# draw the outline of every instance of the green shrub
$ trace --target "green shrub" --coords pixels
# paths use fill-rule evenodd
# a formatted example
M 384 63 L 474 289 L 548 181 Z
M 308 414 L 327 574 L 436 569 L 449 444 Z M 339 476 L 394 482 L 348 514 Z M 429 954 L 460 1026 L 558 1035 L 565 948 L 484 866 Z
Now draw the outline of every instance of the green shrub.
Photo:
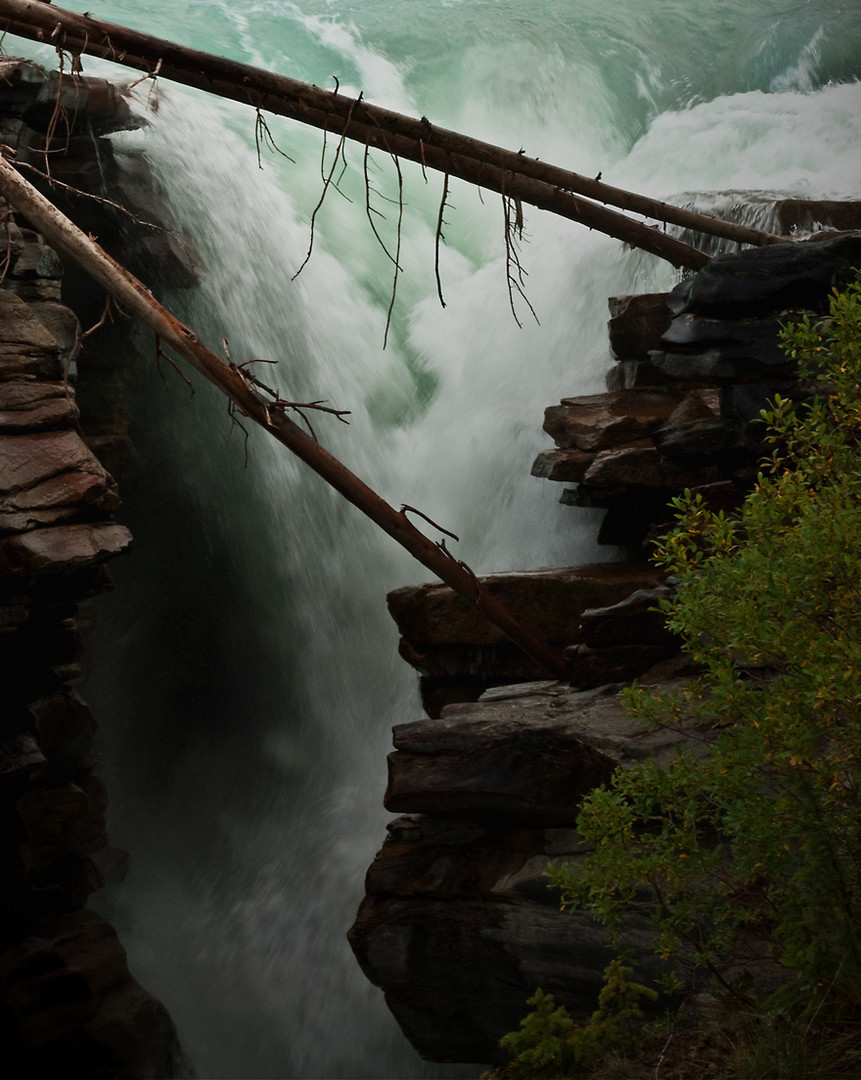
M 512 1054 L 512 1061 L 503 1072 L 504 1080 L 559 1080 L 584 1075 L 586 1070 L 610 1048 L 635 1039 L 639 1023 L 642 1019 L 641 998 L 652 1002 L 658 998 L 657 991 L 631 980 L 633 970 L 618 956 L 607 966 L 597 1008 L 588 1025 L 578 1025 L 572 1020 L 564 1006 L 557 1006 L 554 997 L 539 990 L 527 1000 L 533 1009 L 522 1021 L 519 1029 L 504 1036 L 500 1044 Z
M 578 825 L 592 852 L 580 866 L 558 865 L 549 875 L 562 894 L 563 908 L 586 907 L 623 947 L 625 914 L 635 909 L 654 923 L 657 950 L 673 971 L 704 972 L 730 993 L 761 1010 L 781 1010 L 782 1022 L 814 997 L 844 1017 L 856 1017 L 861 1000 L 861 480 L 861 288 L 856 284 L 832 299 L 830 317 L 817 324 L 805 318 L 783 330 L 783 346 L 813 390 L 810 403 L 796 407 L 778 395 L 764 416 L 772 454 L 736 519 L 709 510 L 700 496 L 687 493 L 674 501 L 678 524 L 658 545 L 657 560 L 670 571 L 678 588 L 663 605 L 670 627 L 683 637 L 686 651 L 701 665 L 702 676 L 674 695 L 633 687 L 624 693 L 629 706 L 646 724 L 676 726 L 682 736 L 679 755 L 664 769 L 650 762 L 617 772 L 610 783 L 584 799 Z M 766 962 L 784 975 L 780 1004 L 750 975 Z

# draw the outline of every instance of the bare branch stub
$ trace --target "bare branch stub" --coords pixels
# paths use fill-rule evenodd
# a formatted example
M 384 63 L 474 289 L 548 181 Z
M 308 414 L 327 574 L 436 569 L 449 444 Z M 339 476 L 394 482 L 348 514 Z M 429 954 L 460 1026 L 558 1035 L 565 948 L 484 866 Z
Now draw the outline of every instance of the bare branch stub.
M 161 367 L 161 360 L 164 359 L 173 368 L 190 390 L 190 396 L 195 396 L 195 388 L 189 379 L 185 374 L 178 366 L 171 356 L 163 350 L 160 339 L 157 335 L 155 338 L 155 352 L 156 366 L 160 377 L 166 390 L 169 386 Z
M 459 537 L 451 531 L 446 529 L 434 521 L 428 516 L 416 508 L 405 504 L 401 504 L 400 513 L 405 517 L 410 513 L 415 514 L 420 517 L 433 527 L 459 543 Z M 442 547 L 446 554 L 452 557 L 450 553 L 444 548 L 444 542 L 442 542 Z
M 159 58 L 153 70 L 144 75 L 133 83 L 129 85 L 128 90 L 132 90 L 142 83 L 152 79 L 154 85 L 162 66 L 163 58 Z
M 110 293 L 106 291 L 104 305 L 102 313 L 96 323 L 87 330 L 80 333 L 69 353 L 65 364 L 63 377 L 64 391 L 67 397 L 71 397 L 71 390 L 69 384 L 69 377 L 71 366 L 83 347 L 83 343 L 109 321 L 112 321 L 111 310 L 116 304 Z
M 350 411 L 335 408 L 327 404 L 326 398 L 307 402 L 297 402 L 281 398 L 277 390 L 266 384 L 250 371 L 250 365 L 261 363 L 275 365 L 279 361 L 271 360 L 252 359 L 238 364 L 231 359 L 226 339 L 221 339 L 228 364 L 251 387 L 269 396 L 270 400 L 261 403 L 265 408 L 268 425 L 272 425 L 272 412 L 284 414 L 288 411 L 296 412 L 303 422 L 312 438 L 317 441 L 317 436 L 308 418 L 305 414 L 306 409 L 325 413 L 335 416 L 341 423 L 350 424 L 346 417 L 350 415 Z

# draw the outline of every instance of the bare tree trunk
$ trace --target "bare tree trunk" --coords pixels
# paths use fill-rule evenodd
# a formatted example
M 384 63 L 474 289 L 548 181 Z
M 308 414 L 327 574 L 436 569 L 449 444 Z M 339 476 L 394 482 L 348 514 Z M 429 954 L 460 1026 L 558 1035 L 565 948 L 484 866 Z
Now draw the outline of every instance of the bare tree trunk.
M 677 266 L 698 269 L 708 261 L 707 255 L 658 231 L 594 204 L 589 198 L 627 209 L 651 218 L 736 242 L 757 245 L 779 242 L 784 238 L 679 208 L 626 191 L 514 152 L 432 125 L 426 118 L 416 119 L 304 83 L 91 18 L 70 13 L 35 0 L 0 0 L 0 25 L 9 32 L 57 46 L 75 56 L 94 55 L 308 124 L 461 179 L 569 218 L 655 254 Z
M 222 360 L 202 344 L 194 333 L 159 304 L 145 286 L 100 248 L 33 187 L 0 154 L 0 193 L 58 251 L 70 257 L 119 302 L 122 308 L 141 319 L 155 334 L 218 388 L 243 412 L 295 453 L 320 476 L 468 602 L 475 604 L 484 616 L 553 675 L 567 681 L 571 670 L 563 653 L 536 638 L 491 592 L 481 587 L 474 574 L 412 525 L 403 510 L 399 513 L 284 414 L 284 404 L 264 399 L 238 367 Z

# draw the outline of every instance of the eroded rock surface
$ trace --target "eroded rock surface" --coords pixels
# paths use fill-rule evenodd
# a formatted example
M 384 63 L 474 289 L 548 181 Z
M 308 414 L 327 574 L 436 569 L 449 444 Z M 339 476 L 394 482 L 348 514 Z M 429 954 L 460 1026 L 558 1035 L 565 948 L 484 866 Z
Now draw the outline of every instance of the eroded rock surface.
M 439 582 L 397 589 L 388 595 L 389 609 L 401 632 L 400 655 L 421 672 L 423 704 L 430 715 L 438 715 L 442 707 L 453 702 L 474 700 L 489 686 L 529 681 L 547 675 L 540 664 L 525 655 L 463 599 Z M 563 647 L 580 645 L 580 623 L 583 612 L 614 606 L 639 590 L 654 592 L 656 602 L 664 574 L 640 561 L 481 576 L 481 585 L 494 593 L 546 642 Z M 573 655 L 573 682 L 583 688 L 608 680 L 592 670 L 594 665 Z M 632 677 L 676 650 L 660 642 L 659 651 L 640 662 L 631 654 L 626 655 L 625 677 Z M 652 646 L 648 637 L 624 645 Z
M 572 505 L 605 507 L 607 512 L 599 540 L 633 549 L 668 524 L 667 502 L 684 487 L 699 492 L 718 509 L 737 507 L 751 485 L 764 450 L 757 418 L 776 392 L 799 401 L 810 395 L 810 389 L 798 386 L 792 366 L 779 346 L 779 326 L 801 310 L 818 316 L 825 312 L 832 289 L 848 282 L 861 259 L 861 233 L 848 233 L 799 243 L 781 244 L 719 256 L 668 294 L 611 299 L 610 341 L 617 363 L 608 377 L 608 393 L 567 399 L 547 409 L 544 426 L 558 448 L 541 452 L 533 466 L 533 475 L 577 485 L 564 492 L 561 501 Z M 848 220 L 846 204 L 818 204 L 808 213 L 824 217 L 831 211 Z
M 686 487 L 700 492 L 712 508 L 733 511 L 751 487 L 763 449 L 754 421 L 776 391 L 795 401 L 809 400 L 813 389 L 799 385 L 777 342 L 778 325 L 792 307 L 822 314 L 833 286 L 845 282 L 861 258 L 861 232 L 798 245 L 781 245 L 717 258 L 670 294 L 611 300 L 610 338 L 618 362 L 605 393 L 565 399 L 547 409 L 545 427 L 557 445 L 538 456 L 533 473 L 576 485 L 562 501 L 608 508 L 601 539 L 630 548 L 631 562 L 481 578 L 543 639 L 565 649 L 572 661 L 572 686 L 530 681 L 541 674 L 472 609 L 442 585 L 413 586 L 390 594 L 389 605 L 401 633 L 400 654 L 422 673 L 423 702 L 431 718 L 396 726 L 385 803 L 399 814 L 367 875 L 366 895 L 349 936 L 357 957 L 422 1055 L 435 1060 L 499 1061 L 498 1038 L 518 1025 L 537 986 L 554 994 L 579 1021 L 590 1017 L 609 955 L 604 933 L 582 915 L 562 914 L 543 874 L 551 859 L 575 861 L 585 852 L 574 827 L 581 799 L 618 769 L 651 758 L 659 762 L 678 752 L 704 753 L 702 734 L 685 729 L 647 733 L 625 713 L 617 696 L 619 684 L 633 679 L 668 691 L 694 674 L 657 608 L 670 589 L 661 574 L 646 564 L 642 543 L 668 522 L 667 501 Z M 652 962 L 647 928 L 633 923 L 628 932 L 645 970 Z
M 81 331 L 76 315 L 61 302 L 62 263 L 42 239 L 0 203 L 8 252 L 0 296 L 0 719 L 0 868 L 0 996 L 5 1065 L 11 1076 L 170 1077 L 184 1070 L 173 1024 L 164 1008 L 129 975 L 124 951 L 111 926 L 84 907 L 90 894 L 125 874 L 126 854 L 111 848 L 107 839 L 105 790 L 94 770 L 96 719 L 77 691 L 82 653 L 77 604 L 110 586 L 103 563 L 130 545 L 130 532 L 112 517 L 119 504 L 115 481 L 95 454 L 80 428 L 73 351 Z M 35 136 L 45 125 L 58 89 L 37 66 L 5 59 L 0 64 L 4 82 L 1 130 L 5 142 L 17 137 L 22 160 L 34 160 Z M 83 105 L 93 112 L 86 143 L 126 122 L 129 113 L 120 96 L 104 81 L 77 79 L 66 122 L 73 126 Z M 52 158 L 54 175 L 70 178 L 78 167 L 71 156 Z
M 551 860 L 577 860 L 585 850 L 573 824 L 581 797 L 620 767 L 651 757 L 661 760 L 675 754 L 680 742 L 700 748 L 700 742 L 672 732 L 644 733 L 621 707 L 615 686 L 583 691 L 549 682 L 489 691 L 480 702 L 446 707 L 439 718 L 397 726 L 386 797 L 387 808 L 405 814 L 394 821 L 366 879 L 366 897 L 348 936 L 366 975 L 386 992 L 387 1003 L 420 1053 L 434 1060 L 493 1062 L 500 1060 L 499 1037 L 517 1026 L 524 1013 L 526 999 L 538 986 L 552 993 L 582 1022 L 594 1010 L 609 952 L 603 930 L 584 915 L 561 913 L 556 895 L 542 875 Z M 626 932 L 640 955 L 641 972 L 656 971 L 646 922 L 631 921 Z

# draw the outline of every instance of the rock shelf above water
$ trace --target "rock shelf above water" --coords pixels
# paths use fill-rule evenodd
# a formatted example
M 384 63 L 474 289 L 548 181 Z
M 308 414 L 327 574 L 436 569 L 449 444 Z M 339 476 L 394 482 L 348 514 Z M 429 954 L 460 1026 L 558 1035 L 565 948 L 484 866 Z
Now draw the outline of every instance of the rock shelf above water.
M 420 1053 L 433 1060 L 499 1062 L 499 1037 L 520 1024 L 528 996 L 541 986 L 582 1022 L 594 1010 L 608 953 L 605 936 L 586 916 L 563 914 L 542 875 L 551 859 L 578 860 L 584 850 L 574 827 L 581 799 L 614 771 L 650 757 L 660 761 L 679 750 L 702 753 L 706 745 L 687 730 L 646 733 L 624 713 L 617 690 L 632 679 L 666 690 L 680 687 L 693 673 L 655 608 L 669 589 L 662 575 L 646 562 L 645 543 L 669 521 L 668 500 L 686 487 L 700 492 L 713 508 L 733 510 L 755 479 L 763 448 L 755 421 L 775 391 L 795 401 L 809 400 L 813 388 L 799 385 L 777 342 L 778 326 L 798 310 L 821 315 L 833 287 L 844 284 L 861 260 L 861 232 L 723 256 L 669 293 L 611 299 L 610 342 L 616 361 L 605 393 L 564 399 L 547 409 L 544 428 L 557 444 L 537 457 L 533 474 L 574 486 L 561 501 L 607 508 L 601 539 L 628 548 L 628 562 L 487 576 L 480 579 L 549 642 L 568 649 L 574 686 L 538 681 L 540 672 L 444 585 L 410 586 L 389 594 L 389 607 L 401 633 L 400 654 L 420 672 L 423 702 L 430 717 L 395 726 L 385 804 L 397 817 L 366 877 L 366 895 L 349 936 L 359 961 Z M 628 935 L 647 974 L 651 953 L 646 927 L 632 925 Z

